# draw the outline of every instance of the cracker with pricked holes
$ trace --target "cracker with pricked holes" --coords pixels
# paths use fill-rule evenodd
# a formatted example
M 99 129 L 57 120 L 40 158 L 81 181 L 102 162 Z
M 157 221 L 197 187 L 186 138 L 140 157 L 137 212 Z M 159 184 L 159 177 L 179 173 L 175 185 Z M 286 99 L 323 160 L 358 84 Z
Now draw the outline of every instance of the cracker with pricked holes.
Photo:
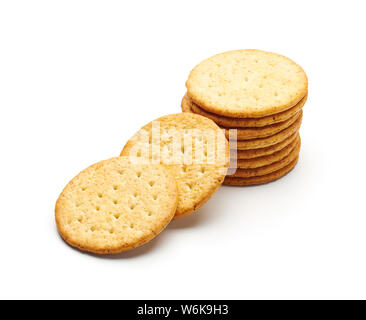
M 308 89 L 308 82 L 306 74 L 300 66 L 288 58 L 275 53 L 258 50 L 235 50 L 218 54 L 199 63 L 191 72 L 186 83 L 188 96 L 201 108 L 209 112 L 224 116 L 242 118 L 257 118 L 278 113 L 289 109 L 296 105 L 306 94 Z
M 164 229 L 174 216 L 177 207 L 178 195 L 176 182 L 168 170 L 159 164 L 141 164 L 131 163 L 127 157 L 116 157 L 94 164 L 81 172 L 67 184 L 57 201 L 55 211 L 56 222 L 60 234 L 67 243 L 82 250 L 100 254 L 114 254 L 135 248 L 146 243 L 152 239 Z
M 120 155 L 127 156 L 144 156 L 148 155 L 149 159 L 155 160 L 155 153 L 152 152 L 153 146 L 157 147 L 161 155 L 169 155 L 159 159 L 170 171 L 177 181 L 179 197 L 177 210 L 175 218 L 183 217 L 193 212 L 202 206 L 217 190 L 221 185 L 226 174 L 229 163 L 229 148 L 228 143 L 222 130 L 211 120 L 202 116 L 188 113 L 181 113 L 164 116 L 152 122 L 145 126 L 131 139 L 127 143 Z M 178 150 L 178 158 L 174 159 L 173 154 L 177 156 L 176 152 L 173 153 L 175 146 L 175 142 L 170 135 L 169 132 L 176 132 L 178 136 L 178 141 L 181 141 L 181 150 Z M 156 142 L 153 137 L 154 124 L 159 124 L 159 128 L 160 140 Z M 202 160 L 197 158 L 199 148 L 205 154 Z M 164 160 L 172 160 L 171 164 Z M 191 163 L 187 162 L 191 158 Z

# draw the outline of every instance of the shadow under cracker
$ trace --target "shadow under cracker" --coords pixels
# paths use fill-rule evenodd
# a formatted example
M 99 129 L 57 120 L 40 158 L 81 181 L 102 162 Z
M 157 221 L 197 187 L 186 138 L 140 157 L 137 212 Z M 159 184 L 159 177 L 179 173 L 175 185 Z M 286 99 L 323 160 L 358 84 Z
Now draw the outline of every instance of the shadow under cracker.
M 147 243 L 137 248 L 126 251 L 116 254 L 98 254 L 82 250 L 67 243 L 58 232 L 57 228 L 55 228 L 58 235 L 61 240 L 66 243 L 68 247 L 75 251 L 84 255 L 90 256 L 94 258 L 110 260 L 116 260 L 121 259 L 119 260 L 127 259 L 136 258 L 140 256 L 145 255 L 154 250 L 158 243 L 161 239 L 163 235 L 161 233 Z

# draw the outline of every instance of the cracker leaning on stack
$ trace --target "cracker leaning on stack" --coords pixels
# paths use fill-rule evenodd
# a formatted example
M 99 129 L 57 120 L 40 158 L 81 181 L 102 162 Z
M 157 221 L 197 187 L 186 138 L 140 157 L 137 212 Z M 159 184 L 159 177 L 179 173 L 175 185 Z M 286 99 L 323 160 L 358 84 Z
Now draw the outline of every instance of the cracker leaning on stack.
M 250 185 L 266 183 L 277 179 L 283 176 L 295 167 L 299 157 L 300 143 L 299 129 L 302 121 L 302 109 L 307 99 L 308 85 L 307 77 L 303 69 L 290 59 L 278 54 L 256 50 L 237 50 L 219 54 L 205 60 L 196 66 L 191 72 L 186 83 L 187 91 L 181 102 L 182 111 L 198 114 L 208 118 L 224 129 L 228 139 L 230 129 L 237 129 L 236 158 L 236 170 L 234 174 L 226 176 L 224 184 L 231 185 Z
M 178 186 L 178 205 L 174 218 L 179 218 L 190 214 L 202 206 L 217 190 L 223 182 L 226 174 L 229 163 L 229 149 L 227 141 L 223 133 L 215 123 L 209 119 L 198 115 L 185 113 L 164 116 L 154 121 L 159 124 L 159 133 L 160 140 L 157 145 L 161 156 L 160 163 L 164 165 L 175 178 Z M 151 154 L 153 141 L 152 136 L 152 123 L 149 123 L 138 131 L 127 143 L 121 152 L 121 156 L 133 156 L 133 149 L 139 158 L 144 150 L 148 150 L 148 157 L 152 158 Z M 214 151 L 215 153 L 212 158 L 213 161 L 209 161 L 207 152 L 209 142 L 208 137 L 204 135 L 208 132 L 220 135 L 223 145 L 221 151 L 218 147 L 221 142 L 216 140 L 216 136 L 213 136 Z M 175 141 L 168 136 L 164 141 L 164 134 L 173 128 L 177 131 L 178 137 L 182 142 L 179 146 L 179 150 L 173 155 Z M 199 154 L 196 149 L 201 146 L 203 150 L 203 160 L 196 161 Z M 185 148 L 184 141 L 192 147 L 193 149 Z M 164 156 L 164 150 L 169 150 L 169 153 Z M 149 139 L 146 139 L 145 135 L 140 133 L 147 133 Z M 225 153 L 223 154 L 216 154 L 220 151 Z M 202 144 L 198 143 L 202 140 Z M 172 158 L 176 155 L 176 159 Z

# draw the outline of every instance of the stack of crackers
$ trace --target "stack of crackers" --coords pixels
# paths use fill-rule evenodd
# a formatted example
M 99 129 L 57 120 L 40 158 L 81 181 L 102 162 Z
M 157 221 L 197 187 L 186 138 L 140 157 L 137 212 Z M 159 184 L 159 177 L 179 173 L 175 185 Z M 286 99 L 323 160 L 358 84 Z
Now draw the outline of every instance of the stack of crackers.
M 183 111 L 202 115 L 212 120 L 225 131 L 227 137 L 231 143 L 231 159 L 235 166 L 232 174 L 226 176 L 224 184 L 241 186 L 266 183 L 278 179 L 293 169 L 298 161 L 301 143 L 299 133 L 303 113 L 302 109 L 307 99 L 308 85 L 307 76 L 301 67 L 291 60 L 283 56 L 274 53 L 257 50 L 237 50 L 219 54 L 205 60 L 199 64 L 192 70 L 186 83 L 187 93 L 183 98 L 181 106 Z
M 291 60 L 280 55 L 254 50 L 241 50 L 219 54 L 200 63 L 191 73 L 187 82 L 187 92 L 182 102 L 183 113 L 166 115 L 145 125 L 126 143 L 120 155 L 94 164 L 82 171 L 67 184 L 56 202 L 55 215 L 58 232 L 67 243 L 82 250 L 100 254 L 113 254 L 133 249 L 148 242 L 164 230 L 171 220 L 189 215 L 205 204 L 223 183 L 231 185 L 245 185 L 265 183 L 281 177 L 294 167 L 298 159 L 300 148 L 299 130 L 302 118 L 302 108 L 307 98 L 307 78 L 303 70 Z M 235 174 L 228 175 L 229 155 L 235 162 Z M 227 138 L 234 142 L 231 151 Z

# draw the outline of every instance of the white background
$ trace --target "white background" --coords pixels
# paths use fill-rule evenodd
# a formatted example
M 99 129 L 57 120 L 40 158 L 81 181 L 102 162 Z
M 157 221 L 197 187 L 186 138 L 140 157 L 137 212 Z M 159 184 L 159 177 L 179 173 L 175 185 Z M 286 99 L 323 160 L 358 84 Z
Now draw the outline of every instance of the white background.
M 231 298 L 235 299 L 278 298 L 366 298 L 365 134 L 366 26 L 364 1 L 74 1 L 14 1 L 0 1 L 0 69 L 1 147 L 0 184 L 1 188 L 0 229 L 0 298 L 79 298 L 162 299 Z M 119 154 L 124 144 L 141 126 L 162 115 L 180 112 L 180 101 L 185 92 L 185 81 L 191 69 L 203 59 L 220 52 L 239 48 L 256 48 L 281 53 L 293 59 L 305 69 L 309 78 L 309 98 L 304 110 L 301 159 L 295 170 L 281 180 L 267 185 L 240 188 L 222 187 L 199 213 L 172 223 L 163 233 L 148 245 L 116 257 L 99 257 L 83 253 L 69 247 L 59 238 L 54 221 L 54 204 L 64 185 L 81 170 L 93 163 Z

